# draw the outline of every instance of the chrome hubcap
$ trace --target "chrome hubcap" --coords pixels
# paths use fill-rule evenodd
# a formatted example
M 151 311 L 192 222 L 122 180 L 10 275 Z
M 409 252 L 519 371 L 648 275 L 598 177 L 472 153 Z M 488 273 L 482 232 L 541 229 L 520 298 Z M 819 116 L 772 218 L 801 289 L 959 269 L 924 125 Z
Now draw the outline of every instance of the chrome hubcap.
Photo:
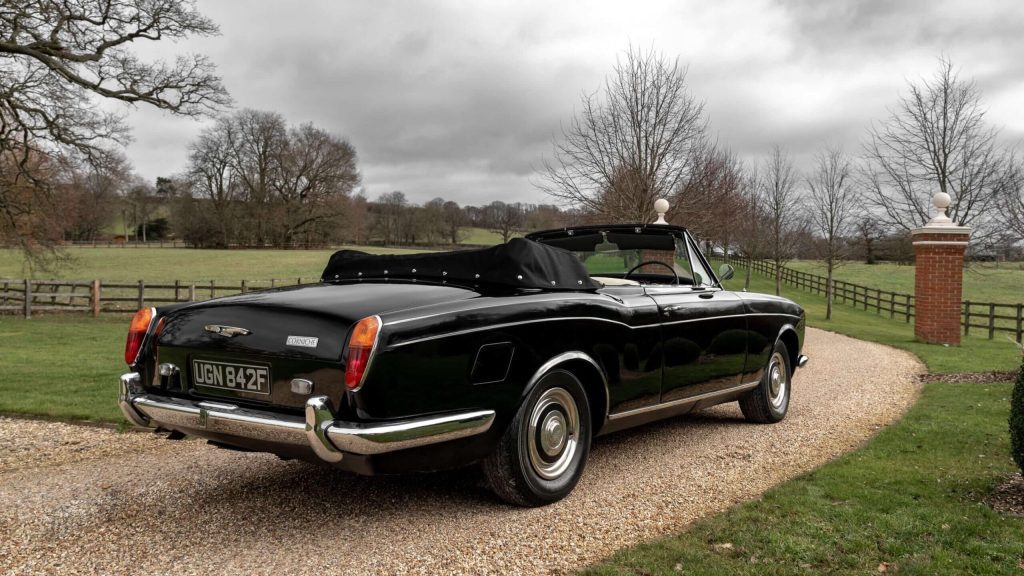
M 769 400 L 773 407 L 777 409 L 781 408 L 785 401 L 787 392 L 788 382 L 785 363 L 784 359 L 781 354 L 776 352 L 772 356 L 769 362 L 768 371 L 768 384 Z
M 558 478 L 569 468 L 577 449 L 580 422 L 575 400 L 567 390 L 557 387 L 545 391 L 535 404 L 529 419 L 527 444 L 530 463 L 535 472 L 542 478 L 549 480 Z
M 556 456 L 562 449 L 567 439 L 565 421 L 564 415 L 556 411 L 551 411 L 545 418 L 541 431 L 541 447 L 547 456 Z

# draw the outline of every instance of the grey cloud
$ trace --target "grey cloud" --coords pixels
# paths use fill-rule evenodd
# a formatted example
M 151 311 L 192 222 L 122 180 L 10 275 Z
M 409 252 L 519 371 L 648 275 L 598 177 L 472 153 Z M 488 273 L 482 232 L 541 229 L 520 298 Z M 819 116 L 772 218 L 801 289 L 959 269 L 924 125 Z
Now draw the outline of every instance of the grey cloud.
M 208 54 L 217 64 L 239 106 L 278 111 L 292 123 L 311 122 L 348 138 L 356 147 L 369 196 L 400 188 L 416 203 L 438 196 L 478 205 L 495 199 L 548 202 L 532 185 L 533 169 L 551 149 L 551 140 L 570 119 L 581 93 L 596 90 L 627 45 L 652 46 L 690 65 L 690 87 L 707 102 L 713 128 L 722 142 L 753 162 L 775 142 L 789 147 L 797 158 L 807 158 L 826 141 L 841 143 L 853 152 L 871 119 L 881 119 L 909 80 L 932 74 L 937 55 L 948 52 L 994 101 L 1024 92 L 1024 42 L 1016 29 L 1023 4 L 1008 0 L 968 10 L 951 3 L 881 1 L 836 3 L 807 0 L 765 5 L 742 3 L 652 3 L 639 13 L 611 3 L 559 4 L 532 2 L 498 5 L 457 2 L 289 3 L 208 1 L 201 8 L 222 26 L 222 36 L 183 46 L 161 46 L 156 54 L 185 50 Z M 150 178 L 184 168 L 185 148 L 202 126 L 149 111 L 133 113 L 136 141 L 128 150 L 142 174 Z M 992 122 L 1005 123 L 1008 112 L 993 111 Z

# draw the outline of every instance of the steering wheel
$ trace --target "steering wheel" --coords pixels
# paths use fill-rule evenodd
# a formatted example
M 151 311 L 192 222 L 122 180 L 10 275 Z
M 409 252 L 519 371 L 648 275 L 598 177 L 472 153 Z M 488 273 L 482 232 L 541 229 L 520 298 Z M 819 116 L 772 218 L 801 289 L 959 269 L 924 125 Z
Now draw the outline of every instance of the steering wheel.
M 646 265 L 653 264 L 664 266 L 670 270 L 674 278 L 673 285 L 679 285 L 679 279 L 677 274 L 674 269 L 674 267 L 664 262 L 653 260 L 644 261 L 630 269 L 623 277 L 623 279 L 628 279 L 631 274 L 638 269 Z

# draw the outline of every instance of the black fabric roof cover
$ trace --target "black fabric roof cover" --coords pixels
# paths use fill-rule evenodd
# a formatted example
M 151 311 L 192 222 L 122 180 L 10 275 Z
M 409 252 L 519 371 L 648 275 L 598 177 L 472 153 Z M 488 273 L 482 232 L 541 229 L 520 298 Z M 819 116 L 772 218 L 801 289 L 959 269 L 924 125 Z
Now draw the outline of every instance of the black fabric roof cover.
M 602 285 L 590 278 L 584 266 L 572 252 L 521 238 L 515 238 L 507 243 L 484 249 L 401 255 L 374 255 L 352 250 L 341 250 L 332 255 L 322 275 L 323 281 L 381 278 L 419 279 L 435 281 L 449 281 L 477 285 L 492 285 L 550 290 L 595 290 Z

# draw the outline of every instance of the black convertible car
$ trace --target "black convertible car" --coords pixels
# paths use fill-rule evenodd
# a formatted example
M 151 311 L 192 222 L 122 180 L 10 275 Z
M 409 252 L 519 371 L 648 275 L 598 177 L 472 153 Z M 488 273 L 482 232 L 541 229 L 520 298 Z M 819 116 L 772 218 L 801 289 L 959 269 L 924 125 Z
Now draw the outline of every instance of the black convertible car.
M 170 437 L 200 436 L 219 446 L 329 463 L 364 475 L 457 467 L 479 462 L 492 489 L 503 499 L 521 505 L 540 505 L 558 500 L 573 490 L 584 468 L 593 436 L 735 400 L 750 421 L 768 423 L 786 417 L 794 369 L 803 364 L 804 311 L 784 298 L 724 290 L 690 235 L 681 227 L 649 224 L 576 227 L 535 233 L 489 249 L 382 257 L 344 250 L 333 254 L 319 284 L 254 292 L 197 303 L 140 310 L 132 320 L 124 357 L 132 370 L 120 378 L 120 406 L 131 423 L 170 431 Z M 725 264 L 718 274 L 727 279 L 733 270 Z

